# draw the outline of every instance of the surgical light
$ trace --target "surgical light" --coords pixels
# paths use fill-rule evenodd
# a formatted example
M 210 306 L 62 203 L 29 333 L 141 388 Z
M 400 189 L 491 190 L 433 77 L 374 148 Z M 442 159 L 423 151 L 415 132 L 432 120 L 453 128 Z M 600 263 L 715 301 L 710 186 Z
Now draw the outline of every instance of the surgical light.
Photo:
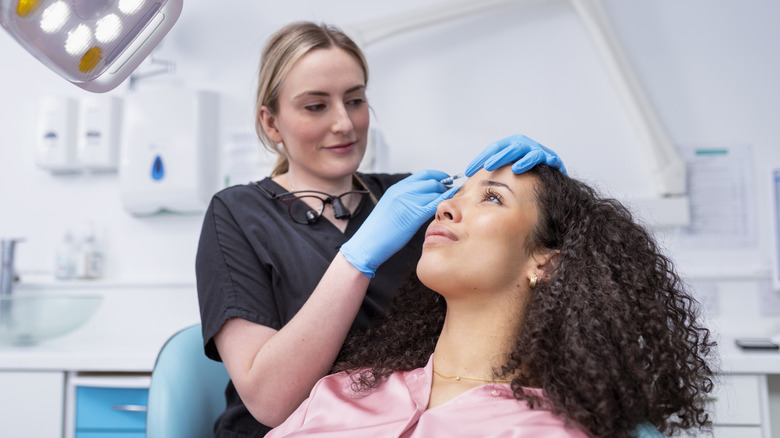
M 105 92 L 113 89 L 128 77 L 169 31 L 181 13 L 183 0 L 0 0 L 0 24 L 20 44 L 41 62 L 67 80 L 89 92 Z

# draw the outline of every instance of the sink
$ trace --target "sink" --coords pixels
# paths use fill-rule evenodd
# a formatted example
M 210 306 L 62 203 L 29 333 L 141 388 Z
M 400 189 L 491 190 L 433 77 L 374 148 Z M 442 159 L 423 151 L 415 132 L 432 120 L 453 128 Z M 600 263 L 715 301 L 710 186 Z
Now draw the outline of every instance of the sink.
M 64 335 L 71 332 L 85 323 L 95 314 L 102 300 L 103 296 L 92 294 L 66 295 L 54 294 L 16 293 L 12 295 L 0 296 L 0 345 L 34 345 L 42 341 Z

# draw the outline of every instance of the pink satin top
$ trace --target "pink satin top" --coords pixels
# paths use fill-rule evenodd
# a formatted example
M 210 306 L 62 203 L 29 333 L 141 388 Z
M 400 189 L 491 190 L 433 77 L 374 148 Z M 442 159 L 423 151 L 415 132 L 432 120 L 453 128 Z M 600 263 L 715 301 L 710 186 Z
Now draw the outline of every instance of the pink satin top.
M 326 376 L 315 385 L 309 397 L 284 423 L 267 434 L 267 438 L 294 437 L 318 437 L 349 438 L 382 437 L 423 438 L 448 437 L 489 437 L 514 438 L 535 437 L 556 438 L 569 437 L 586 438 L 581 430 L 565 427 L 563 420 L 544 409 L 531 410 L 526 403 L 514 398 L 509 384 L 487 384 L 472 389 L 434 408 L 427 409 L 432 384 L 432 357 L 425 367 L 406 372 L 395 372 L 377 390 L 354 392 L 351 388 L 351 377 L 345 373 Z

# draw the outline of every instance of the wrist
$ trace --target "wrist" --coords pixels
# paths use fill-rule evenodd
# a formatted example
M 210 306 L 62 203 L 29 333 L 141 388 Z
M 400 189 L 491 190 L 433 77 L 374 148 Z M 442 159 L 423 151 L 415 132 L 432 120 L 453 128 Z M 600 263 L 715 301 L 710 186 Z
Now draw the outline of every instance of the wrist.
M 346 266 L 348 264 L 348 269 L 352 270 L 355 274 L 364 276 L 368 279 L 374 278 L 375 272 L 375 268 L 373 269 L 367 266 L 356 258 L 353 253 L 342 246 L 337 256 L 344 260 Z
M 366 257 L 360 258 L 353 253 L 360 250 L 355 250 L 346 246 L 348 244 L 343 244 L 339 252 L 350 267 L 368 278 L 374 278 L 374 274 L 376 273 L 376 268 L 369 267 L 369 264 L 364 261 Z

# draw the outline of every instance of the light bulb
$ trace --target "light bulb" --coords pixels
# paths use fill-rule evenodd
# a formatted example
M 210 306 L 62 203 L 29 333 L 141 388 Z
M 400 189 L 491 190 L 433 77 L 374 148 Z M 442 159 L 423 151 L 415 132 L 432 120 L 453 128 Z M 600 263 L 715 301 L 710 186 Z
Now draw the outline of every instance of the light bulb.
M 81 24 L 69 33 L 65 44 L 65 48 L 68 53 L 72 55 L 81 55 L 87 50 L 92 39 L 92 31 L 88 26 Z
M 24 18 L 31 14 L 40 3 L 40 0 L 20 0 L 17 5 L 16 12 L 18 16 Z
M 118 6 L 121 12 L 128 14 L 132 14 L 138 11 L 138 10 L 144 2 L 144 0 L 119 0 Z
M 98 20 L 96 24 L 95 35 L 96 39 L 100 42 L 105 43 L 112 41 L 121 33 L 122 25 L 120 18 L 114 14 L 110 14 Z
M 57 1 L 44 10 L 41 17 L 40 26 L 43 31 L 49 33 L 53 33 L 59 31 L 69 18 L 71 13 L 70 9 L 66 3 L 62 1 Z

